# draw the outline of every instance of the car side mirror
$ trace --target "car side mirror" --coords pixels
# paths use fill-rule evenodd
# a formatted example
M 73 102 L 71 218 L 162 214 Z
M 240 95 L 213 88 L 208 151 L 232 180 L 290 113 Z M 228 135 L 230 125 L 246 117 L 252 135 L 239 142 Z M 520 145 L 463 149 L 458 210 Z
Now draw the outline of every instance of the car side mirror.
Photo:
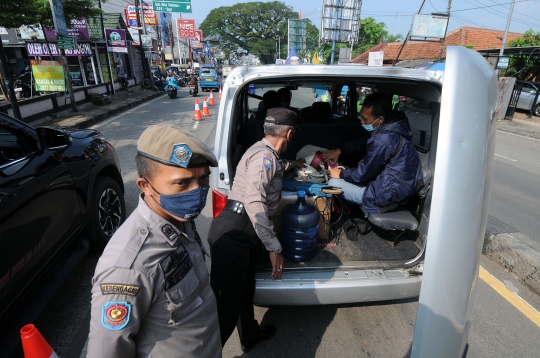
M 36 131 L 42 145 L 47 149 L 63 149 L 69 147 L 72 143 L 72 139 L 70 135 L 66 132 L 60 129 L 49 127 L 37 127 Z

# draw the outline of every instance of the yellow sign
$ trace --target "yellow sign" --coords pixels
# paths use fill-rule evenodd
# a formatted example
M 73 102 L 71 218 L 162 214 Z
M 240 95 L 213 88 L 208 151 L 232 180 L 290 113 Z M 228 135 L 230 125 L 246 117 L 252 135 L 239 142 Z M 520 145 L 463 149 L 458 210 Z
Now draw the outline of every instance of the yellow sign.
M 171 54 L 165 54 L 165 60 L 173 60 L 173 55 Z
M 42 61 L 32 60 L 31 62 L 33 75 L 35 79 L 36 91 L 53 92 L 65 92 L 65 84 L 64 69 L 60 61 Z

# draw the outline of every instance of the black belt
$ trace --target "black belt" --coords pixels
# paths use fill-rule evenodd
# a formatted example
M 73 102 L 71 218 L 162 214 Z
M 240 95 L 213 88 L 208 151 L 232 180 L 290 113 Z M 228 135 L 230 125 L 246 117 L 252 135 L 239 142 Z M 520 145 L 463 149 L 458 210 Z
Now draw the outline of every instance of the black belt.
M 229 199 L 224 209 L 226 209 L 234 212 L 241 215 L 246 213 L 244 204 L 241 202 L 235 200 L 231 200 Z

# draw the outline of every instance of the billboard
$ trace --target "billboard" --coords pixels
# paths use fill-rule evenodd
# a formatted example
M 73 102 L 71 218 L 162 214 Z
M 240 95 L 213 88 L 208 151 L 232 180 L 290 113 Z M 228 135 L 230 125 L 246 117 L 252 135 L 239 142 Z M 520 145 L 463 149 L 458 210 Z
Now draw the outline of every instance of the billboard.
M 325 42 L 331 42 L 335 40 L 338 43 L 357 43 L 358 37 L 360 18 L 360 11 L 363 0 L 323 0 L 323 5 L 321 12 L 320 41 Z
M 55 92 L 65 92 L 65 86 L 64 69 L 61 61 L 39 61 L 31 60 L 32 73 L 35 80 L 36 91 Z
M 46 43 L 26 42 L 26 46 L 27 52 L 29 56 L 40 56 L 45 57 L 50 55 L 55 56 L 61 56 L 61 52 L 56 43 L 49 43 L 49 47 Z M 77 49 L 73 50 L 67 49 L 64 50 L 66 56 L 86 56 L 84 57 L 92 56 L 92 49 L 90 43 L 77 43 Z M 48 52 L 50 47 L 50 53 Z
M 368 66 L 383 66 L 384 54 L 384 52 L 380 51 L 375 51 L 373 52 L 369 52 Z
M 195 24 L 195 20 L 183 19 L 177 19 L 178 37 L 181 38 L 186 38 L 190 39 L 197 40 L 196 28 Z
M 448 20 L 448 16 L 436 15 L 433 14 L 429 15 L 415 14 L 414 17 L 413 24 L 410 37 L 432 38 L 441 39 L 445 38 L 445 34 L 447 26 Z
M 106 35 L 107 44 L 107 48 L 108 52 L 123 53 L 128 53 L 127 47 L 126 34 L 124 30 L 118 29 L 105 29 Z
M 156 15 L 153 9 L 151 4 L 143 3 L 143 12 L 141 15 L 141 20 L 143 20 L 146 25 L 156 25 L 157 23 Z M 132 4 L 130 4 L 125 7 L 124 14 L 126 23 L 128 27 L 137 27 L 136 7 Z
M 299 20 L 290 19 L 288 22 L 288 39 L 289 49 L 293 44 L 298 52 L 306 49 L 307 25 L 307 20 Z

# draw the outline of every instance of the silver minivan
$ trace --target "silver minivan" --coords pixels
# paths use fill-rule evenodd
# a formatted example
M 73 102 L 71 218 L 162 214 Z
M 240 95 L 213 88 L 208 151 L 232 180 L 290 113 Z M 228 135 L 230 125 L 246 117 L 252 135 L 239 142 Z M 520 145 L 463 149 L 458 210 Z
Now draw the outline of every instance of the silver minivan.
M 313 260 L 298 263 L 286 262 L 286 268 L 279 282 L 270 279 L 270 264 L 261 260 L 256 278 L 255 303 L 261 305 L 308 305 L 349 303 L 400 299 L 420 296 L 412 350 L 413 357 L 460 357 L 465 352 L 475 294 L 492 178 L 495 132 L 494 116 L 498 99 L 497 76 L 483 57 L 474 51 L 461 47 L 448 47 L 445 72 L 391 67 L 330 66 L 322 65 L 238 67 L 226 78 L 218 114 L 214 152 L 218 160 L 217 175 L 213 175 L 213 210 L 216 217 L 222 209 L 233 181 L 237 164 L 247 147 L 261 138 L 261 129 L 251 127 L 250 115 L 256 111 L 264 91 L 286 87 L 293 90 L 292 105 L 307 119 L 300 121 L 301 135 L 295 136 L 293 147 L 283 157 L 293 159 L 298 149 L 307 144 L 332 149 L 354 136 L 359 127 L 357 96 L 355 89 L 369 88 L 399 98 L 400 108 L 408 117 L 413 133 L 413 142 L 424 167 L 425 183 L 422 192 L 401 210 L 407 224 L 403 228 L 391 214 L 372 224 L 375 228 L 368 240 L 349 241 L 338 236 L 320 246 L 317 256 Z M 326 103 L 314 102 L 312 88 L 329 87 L 335 95 Z M 385 234 L 403 235 L 395 247 Z M 347 95 L 342 95 L 343 86 L 347 86 Z M 256 87 L 255 94 L 247 88 Z

